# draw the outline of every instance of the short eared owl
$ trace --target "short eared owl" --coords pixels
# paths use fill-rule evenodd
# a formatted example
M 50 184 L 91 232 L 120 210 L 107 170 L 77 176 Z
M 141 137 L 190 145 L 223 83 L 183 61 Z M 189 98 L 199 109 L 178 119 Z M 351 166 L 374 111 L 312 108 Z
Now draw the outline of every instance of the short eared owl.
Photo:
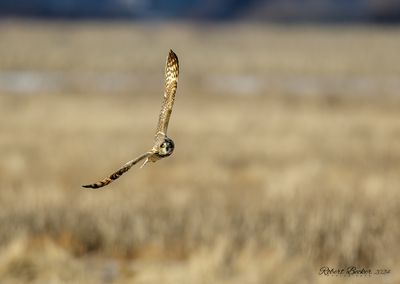
M 159 117 L 158 124 L 154 140 L 154 146 L 148 151 L 135 159 L 128 162 L 115 172 L 106 178 L 93 184 L 83 185 L 86 188 L 99 188 L 109 184 L 127 171 L 134 165 L 144 159 L 146 159 L 141 167 L 143 167 L 148 161 L 155 162 L 160 159 L 170 156 L 173 152 L 174 148 L 174 144 L 173 140 L 167 137 L 167 133 L 168 125 L 174 103 L 177 86 L 179 71 L 179 63 L 176 54 L 171 50 L 170 50 L 167 58 L 165 72 L 165 86 L 163 102 Z

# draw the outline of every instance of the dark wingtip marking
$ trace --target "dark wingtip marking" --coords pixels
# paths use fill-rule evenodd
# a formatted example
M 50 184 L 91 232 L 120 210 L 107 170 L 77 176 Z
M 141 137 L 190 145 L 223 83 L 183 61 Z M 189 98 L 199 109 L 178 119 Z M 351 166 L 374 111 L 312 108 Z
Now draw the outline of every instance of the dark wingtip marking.
M 177 61 L 177 56 L 173 50 L 171 48 L 169 51 L 169 57 L 172 58 L 176 59 Z
M 82 185 L 83 188 L 89 188 L 96 189 L 101 187 L 105 185 L 92 184 L 88 184 L 90 185 Z
M 94 185 L 82 185 L 83 188 L 98 188 Z

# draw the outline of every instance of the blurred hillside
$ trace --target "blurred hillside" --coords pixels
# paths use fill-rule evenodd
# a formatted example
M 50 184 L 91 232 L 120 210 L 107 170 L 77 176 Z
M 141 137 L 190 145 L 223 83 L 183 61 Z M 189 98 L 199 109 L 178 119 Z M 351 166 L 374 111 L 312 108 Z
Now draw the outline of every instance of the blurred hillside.
M 0 17 L 62 18 L 67 19 L 105 18 L 110 19 L 144 19 L 148 20 L 171 19 L 214 20 L 246 20 L 292 22 L 380 22 L 391 23 L 400 22 L 400 1 L 396 0 L 306 0 L 302 1 L 294 0 L 230 0 L 206 1 L 190 0 L 186 1 L 178 0 L 163 1 L 159 0 L 1 0 L 0 5 Z

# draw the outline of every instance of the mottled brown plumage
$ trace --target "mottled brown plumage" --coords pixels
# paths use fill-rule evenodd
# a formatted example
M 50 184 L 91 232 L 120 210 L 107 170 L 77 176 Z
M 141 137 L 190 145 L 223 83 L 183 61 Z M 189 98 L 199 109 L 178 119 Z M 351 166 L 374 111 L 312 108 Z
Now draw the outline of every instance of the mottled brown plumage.
M 177 85 L 179 73 L 179 64 L 178 59 L 175 53 L 171 49 L 167 58 L 165 70 L 165 86 L 163 102 L 160 113 L 159 118 L 157 129 L 155 137 L 155 142 L 160 141 L 166 136 L 169 122 L 175 98 L 175 94 L 177 89 Z
M 151 150 L 133 160 L 128 162 L 115 172 L 108 177 L 95 183 L 84 185 L 82 187 L 95 189 L 107 185 L 116 179 L 117 179 L 134 165 L 144 159 L 145 159 L 142 167 L 149 161 L 155 162 L 160 159 L 170 156 L 174 149 L 174 144 L 173 140 L 167 137 L 167 130 L 175 98 L 179 73 L 179 63 L 176 55 L 171 49 L 167 58 L 165 73 L 165 86 L 163 102 L 159 117 L 158 124 L 154 140 L 154 145 Z

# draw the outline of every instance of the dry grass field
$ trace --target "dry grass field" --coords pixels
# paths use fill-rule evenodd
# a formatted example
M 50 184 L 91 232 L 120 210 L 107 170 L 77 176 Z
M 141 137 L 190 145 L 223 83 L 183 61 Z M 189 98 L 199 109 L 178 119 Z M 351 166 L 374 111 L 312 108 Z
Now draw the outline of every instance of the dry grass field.
M 400 30 L 375 27 L 296 27 L 239 25 L 198 27 L 189 24 L 61 23 L 1 22 L 0 30 L 0 283 L 194 283 L 400 283 L 400 92 Z M 171 157 L 140 169 L 136 167 L 103 190 L 94 191 L 83 189 L 79 185 L 100 179 L 151 146 L 162 95 L 163 66 L 169 47 L 180 56 L 181 74 L 176 102 L 169 131 L 177 146 Z M 359 268 L 390 269 L 390 274 L 352 277 L 318 275 L 322 266 L 341 268 L 354 265 Z

